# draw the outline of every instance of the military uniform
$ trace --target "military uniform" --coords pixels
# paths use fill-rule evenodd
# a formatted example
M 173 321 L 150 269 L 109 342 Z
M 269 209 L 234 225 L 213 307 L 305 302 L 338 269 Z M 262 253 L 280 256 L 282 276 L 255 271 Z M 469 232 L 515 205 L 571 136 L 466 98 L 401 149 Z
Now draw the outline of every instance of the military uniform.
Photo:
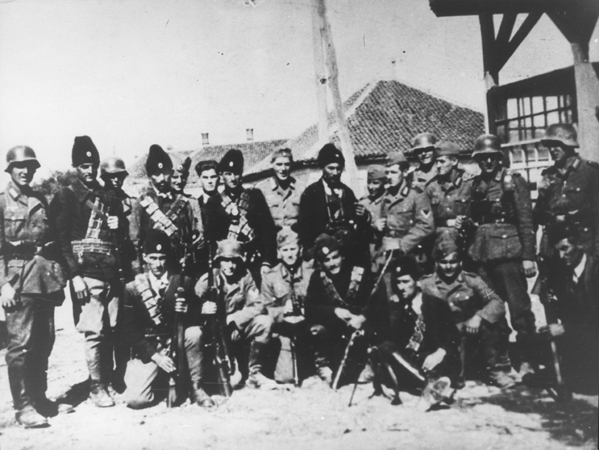
M 536 223 L 549 227 L 558 223 L 567 222 L 576 225 L 587 250 L 595 255 L 599 255 L 599 164 L 587 161 L 576 155 L 569 158 L 563 174 L 554 166 L 544 170 L 542 179 L 539 185 L 539 195 L 534 209 Z M 545 233 L 541 250 L 542 256 L 548 256 Z
M 518 339 L 520 343 L 521 358 L 525 361 L 524 340 L 535 332 L 534 321 L 527 283 L 522 267 L 522 260 L 535 261 L 536 238 L 533 227 L 530 195 L 526 181 L 517 173 L 510 174 L 504 169 L 500 169 L 492 179 L 486 181 L 480 176 L 474 177 L 472 189 L 472 218 L 478 226 L 469 250 L 469 255 L 478 268 L 479 273 L 509 306 L 512 326 L 518 333 Z
M 277 230 L 282 229 L 285 225 L 295 230 L 299 214 L 300 197 L 305 188 L 294 178 L 290 176 L 290 182 L 287 189 L 282 188 L 273 176 L 255 185 L 255 187 L 261 190 L 269 208 Z
M 412 189 L 423 192 L 426 188 L 432 181 L 437 174 L 434 164 L 426 171 L 423 167 L 419 167 L 413 170 L 410 175 L 411 177 L 411 185 Z
M 472 194 L 472 179 L 464 180 L 464 171 L 458 170 L 453 170 L 448 179 L 442 179 L 435 177 L 426 187 L 425 192 L 431 203 L 432 210 L 436 228 L 450 227 L 453 219 L 454 220 L 459 216 L 465 216 L 470 217 L 470 202 Z
M 111 191 L 105 189 L 95 180 L 89 185 L 84 184 L 80 179 L 76 179 L 70 186 L 60 189 L 53 199 L 50 208 L 56 223 L 58 240 L 63 258 L 66 262 L 70 280 L 80 275 L 87 286 L 89 297 L 84 303 L 78 300 L 71 284 L 71 292 L 77 328 L 80 332 L 85 334 L 86 357 L 93 386 L 92 391 L 98 386 L 104 389 L 107 382 L 106 354 L 109 350 L 109 341 L 116 325 L 123 287 L 120 282 L 120 270 L 117 251 L 126 236 L 126 221 L 122 212 L 122 204 Z M 99 166 L 99 156 L 93 143 L 88 136 L 76 137 L 73 149 L 73 166 L 89 163 Z M 109 230 L 106 219 L 112 215 L 118 218 L 118 230 Z
M 6 356 L 10 386 L 15 410 L 20 414 L 25 410 L 34 406 L 40 411 L 48 401 L 46 397 L 48 360 L 55 340 L 54 319 L 54 308 L 61 305 L 64 299 L 64 288 L 66 284 L 62 269 L 56 261 L 57 255 L 52 245 L 55 239 L 54 231 L 48 219 L 48 206 L 43 195 L 30 189 L 20 188 L 11 181 L 6 189 L 0 195 L 0 228 L 2 226 L 0 244 L 0 285 L 11 284 L 16 291 L 17 304 L 14 308 L 6 309 L 6 322 L 9 340 Z

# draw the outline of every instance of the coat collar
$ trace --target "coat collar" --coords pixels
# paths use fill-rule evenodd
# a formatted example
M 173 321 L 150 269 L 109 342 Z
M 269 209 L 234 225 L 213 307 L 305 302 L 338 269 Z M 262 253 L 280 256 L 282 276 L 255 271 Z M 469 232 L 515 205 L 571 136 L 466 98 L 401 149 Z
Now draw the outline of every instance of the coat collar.
M 85 202 L 88 196 L 96 193 L 102 187 L 95 181 L 91 189 L 87 186 L 78 178 L 71 184 L 71 189 L 75 194 L 79 202 L 81 203 Z
M 270 180 L 270 187 L 272 191 L 276 191 L 276 190 L 280 189 L 280 187 L 276 180 L 276 177 L 273 175 Z M 296 187 L 296 180 L 294 177 L 290 176 L 289 190 L 293 191 Z

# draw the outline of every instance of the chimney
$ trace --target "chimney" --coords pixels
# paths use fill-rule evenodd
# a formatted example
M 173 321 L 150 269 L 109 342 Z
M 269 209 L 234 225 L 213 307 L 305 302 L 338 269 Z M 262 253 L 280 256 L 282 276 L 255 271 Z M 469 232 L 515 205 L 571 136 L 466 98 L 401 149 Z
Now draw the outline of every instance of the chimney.
M 201 133 L 202 139 L 202 145 L 207 146 L 205 145 L 209 145 L 209 133 Z
M 254 136 L 253 132 L 254 132 L 253 128 L 248 128 L 246 129 L 247 141 L 252 141 L 254 140 Z

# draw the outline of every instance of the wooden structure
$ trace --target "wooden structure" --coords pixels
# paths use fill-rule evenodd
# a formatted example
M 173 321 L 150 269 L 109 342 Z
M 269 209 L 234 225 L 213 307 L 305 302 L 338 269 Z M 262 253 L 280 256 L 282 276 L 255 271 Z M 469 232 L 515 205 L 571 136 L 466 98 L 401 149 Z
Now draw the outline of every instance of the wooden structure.
M 477 15 L 480 23 L 483 52 L 483 62 L 487 92 L 488 128 L 490 132 L 502 134 L 505 139 L 513 138 L 505 127 L 507 116 L 505 97 L 500 97 L 499 80 L 499 73 L 542 16 L 546 13 L 571 45 L 574 65 L 571 69 L 572 91 L 557 95 L 563 97 L 564 103 L 556 105 L 556 110 L 572 109 L 571 115 L 560 117 L 559 120 L 574 122 L 578 124 L 581 153 L 586 158 L 599 160 L 599 78 L 595 68 L 589 61 L 589 42 L 599 17 L 599 1 L 595 0 L 429 0 L 430 7 L 438 17 Z M 526 15 L 518 29 L 514 32 L 517 17 L 520 13 Z M 501 14 L 502 18 L 497 33 L 495 29 L 494 16 Z M 560 74 L 552 79 L 549 73 L 545 83 L 555 83 Z

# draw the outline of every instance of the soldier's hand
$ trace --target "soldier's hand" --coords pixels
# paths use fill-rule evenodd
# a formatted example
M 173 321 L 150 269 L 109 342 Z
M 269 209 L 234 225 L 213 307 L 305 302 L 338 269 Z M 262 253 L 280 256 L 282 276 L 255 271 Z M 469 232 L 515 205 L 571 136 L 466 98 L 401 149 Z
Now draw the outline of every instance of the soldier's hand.
M 553 323 L 555 324 L 550 324 L 539 329 L 539 333 L 543 335 L 548 338 L 553 338 L 561 336 L 565 333 L 565 330 L 562 324 L 561 324 Z
M 361 216 L 365 215 L 366 213 L 366 209 L 364 205 L 360 203 L 356 203 L 355 212 L 356 210 L 356 215 Z
M 175 303 L 175 312 L 180 313 L 187 313 L 188 307 L 187 303 L 184 297 L 177 297 Z
M 271 268 L 267 265 L 262 265 L 260 269 L 261 276 L 263 277 L 270 272 Z
M 336 316 L 342 320 L 347 321 L 351 320 L 352 316 L 352 315 L 347 309 L 341 308 L 335 308 L 334 312 Z
M 217 310 L 217 305 L 216 303 L 211 301 L 207 301 L 202 305 L 202 309 L 201 313 L 204 315 L 211 315 L 216 314 Z
M 531 278 L 535 276 L 537 272 L 536 262 L 528 260 L 522 260 L 522 265 L 524 273 L 527 278 Z
M 442 362 L 446 354 L 446 350 L 439 348 L 433 353 L 428 356 L 425 360 L 422 367 L 426 371 L 432 371 L 436 366 Z
M 466 322 L 466 332 L 469 334 L 476 334 L 479 332 L 480 326 L 482 319 L 479 315 L 475 314 L 471 319 Z
M 458 229 L 461 228 L 465 219 L 465 216 L 461 215 L 460 215 L 456 217 L 454 221 L 454 225 L 453 226 Z
M 159 353 L 155 353 L 151 358 L 153 362 L 155 362 L 158 366 L 160 368 L 166 372 L 171 373 L 176 371 L 176 367 L 173 361 L 169 356 L 163 355 Z
M 87 300 L 89 296 L 89 291 L 87 285 L 81 276 L 75 276 L 72 280 L 72 286 L 76 296 L 77 300 L 83 302 Z
M 283 312 L 285 315 L 288 314 L 292 314 L 294 309 L 293 307 L 293 303 L 291 300 L 287 300 L 284 306 Z
M 353 328 L 357 330 L 361 329 L 366 320 L 366 318 L 362 315 L 352 315 L 352 316 L 349 322 L 349 325 Z
M 114 230 L 118 229 L 119 224 L 119 220 L 117 216 L 109 216 L 107 219 L 107 225 L 109 229 Z
M 1 291 L 1 306 L 7 310 L 16 307 L 18 303 L 18 300 L 16 295 L 16 291 L 10 283 L 7 283 L 2 286 Z
M 305 320 L 305 319 L 303 316 L 299 315 L 295 316 L 285 316 L 283 320 L 288 323 L 292 324 L 296 324 Z
M 375 221 L 374 226 L 379 232 L 381 232 L 385 229 L 387 221 L 387 219 L 385 218 L 380 218 Z

